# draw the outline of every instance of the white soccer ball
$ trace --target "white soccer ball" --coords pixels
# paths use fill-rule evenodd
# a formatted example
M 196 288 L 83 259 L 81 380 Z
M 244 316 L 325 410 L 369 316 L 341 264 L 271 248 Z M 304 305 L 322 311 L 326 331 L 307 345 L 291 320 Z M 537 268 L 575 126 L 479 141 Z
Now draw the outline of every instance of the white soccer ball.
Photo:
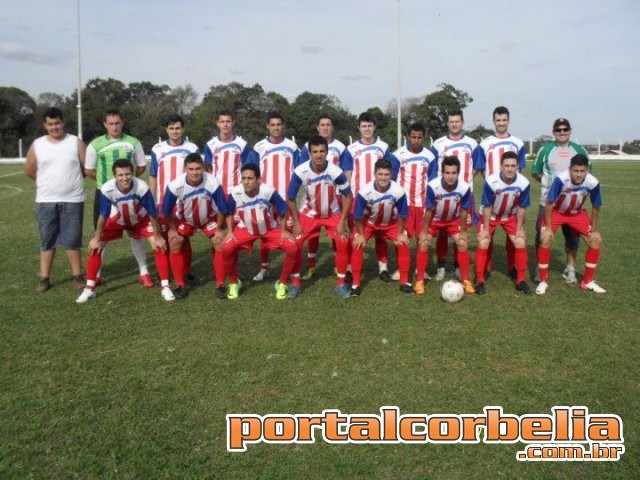
M 441 288 L 441 298 L 446 302 L 450 303 L 454 303 L 459 301 L 463 298 L 464 294 L 464 290 L 463 286 L 460 282 L 453 280 L 449 280 L 444 282 Z

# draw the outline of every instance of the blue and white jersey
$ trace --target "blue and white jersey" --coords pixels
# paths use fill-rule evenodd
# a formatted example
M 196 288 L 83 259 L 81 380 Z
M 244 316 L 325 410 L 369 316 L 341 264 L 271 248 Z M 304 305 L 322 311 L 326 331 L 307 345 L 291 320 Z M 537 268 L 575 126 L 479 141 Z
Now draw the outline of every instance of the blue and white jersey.
M 227 210 L 224 192 L 216 178 L 212 175 L 205 172 L 201 183 L 195 186 L 188 183 L 186 173 L 181 175 L 169 184 L 165 192 L 165 197 L 162 207 L 162 215 L 170 216 L 175 206 L 175 217 L 195 227 L 202 227 L 215 220 L 218 212 L 225 214 Z
M 521 174 L 517 174 L 513 182 L 509 183 L 504 182 L 502 173 L 497 173 L 487 178 L 484 183 L 482 201 L 482 205 L 487 206 L 491 206 L 491 220 L 505 221 L 511 216 L 516 215 L 518 207 L 525 208 L 530 207 L 530 182 Z
M 337 166 L 341 167 L 343 155 L 347 147 L 340 141 L 334 138 L 328 145 L 328 149 L 327 160 L 331 163 Z M 308 141 L 301 150 L 300 159 L 301 164 L 309 160 L 310 159 L 308 147 Z
M 469 184 L 459 179 L 450 191 L 445 186 L 443 177 L 437 177 L 429 182 L 427 186 L 426 209 L 433 209 L 432 221 L 441 222 L 448 222 L 460 218 L 460 213 L 462 209 L 467 210 L 471 209 L 473 205 L 471 190 Z
M 492 135 L 484 139 L 480 144 L 482 156 L 482 168 L 479 170 L 484 170 L 486 178 L 500 172 L 502 154 L 508 151 L 515 152 L 518 156 L 518 166 L 521 171 L 526 167 L 526 152 L 523 141 L 517 137 L 510 134 L 506 137 L 502 138 Z
M 364 144 L 359 140 L 349 145 L 345 150 L 342 167 L 343 171 L 352 171 L 351 182 L 352 191 L 355 197 L 360 189 L 370 182 L 374 180 L 375 172 L 375 163 L 382 158 L 389 160 L 392 166 L 391 175 L 391 179 L 396 179 L 399 171 L 399 162 L 391 153 L 387 143 L 377 137 L 375 141 L 371 144 Z
M 324 170 L 318 173 L 313 168 L 311 161 L 307 161 L 295 169 L 290 182 L 287 194 L 288 199 L 295 201 L 299 190 L 302 186 L 304 193 L 300 209 L 300 213 L 311 218 L 326 218 L 340 211 L 336 196 L 336 192 L 346 196 L 350 191 L 350 185 L 343 171 L 337 165 L 327 162 Z
M 482 158 L 483 154 L 477 142 L 473 139 L 465 135 L 460 140 L 453 140 L 446 136 L 437 139 L 432 145 L 431 150 L 437 159 L 437 175 L 442 175 L 441 168 L 442 162 L 445 156 L 456 156 L 460 162 L 459 179 L 466 183 L 472 188 L 473 170 L 483 170 Z
M 273 186 L 283 199 L 286 197 L 288 187 L 293 171 L 300 163 L 300 153 L 296 144 L 291 140 L 284 137 L 280 143 L 273 143 L 269 137 L 267 137 L 255 144 L 254 151 L 257 158 L 254 160 L 260 165 L 261 178 L 261 182 Z
M 173 146 L 166 140 L 156 144 L 152 147 L 151 154 L 151 163 L 149 176 L 157 178 L 157 191 L 155 193 L 158 205 L 162 205 L 164 197 L 164 193 L 168 184 L 184 172 L 184 160 L 187 155 L 198 152 L 198 147 L 193 143 L 185 140 L 179 146 Z
M 251 147 L 242 137 L 235 135 L 230 141 L 226 142 L 215 136 L 206 143 L 204 151 L 204 161 L 206 166 L 211 167 L 211 171 L 221 185 L 226 194 L 231 188 L 241 183 L 241 167 L 250 161 L 251 157 Z
M 375 180 L 365 185 L 358 194 L 355 201 L 354 218 L 357 220 L 362 220 L 371 225 L 384 227 L 397 222 L 398 218 L 408 218 L 408 206 L 405 190 L 396 182 L 391 180 L 389 188 L 383 192 L 376 189 Z
M 246 193 L 243 185 L 239 185 L 232 188 L 229 195 L 228 204 L 228 213 L 233 215 L 236 228 L 243 228 L 253 235 L 263 235 L 274 228 L 278 228 L 279 224 L 276 217 L 284 217 L 287 212 L 287 204 L 273 187 L 264 183 L 260 183 L 257 193 L 254 196 L 250 196 Z
M 554 204 L 554 210 L 566 215 L 572 215 L 577 214 L 582 208 L 588 196 L 594 208 L 600 208 L 602 204 L 600 185 L 596 177 L 589 173 L 587 175 L 582 183 L 578 185 L 572 183 L 569 171 L 565 171 L 556 176 L 552 184 L 547 197 L 548 201 Z
M 407 195 L 409 205 L 413 207 L 423 207 L 426 194 L 426 186 L 429 180 L 437 176 L 437 163 L 436 158 L 432 151 L 424 147 L 418 152 L 411 151 L 408 146 L 404 146 L 394 152 L 394 157 L 398 159 L 399 163 L 399 169 L 398 182 L 404 189 Z
M 128 193 L 124 193 L 119 190 L 115 177 L 104 183 L 100 190 L 99 202 L 100 208 L 100 214 L 103 218 L 107 219 L 111 217 L 115 218 L 117 223 L 127 228 L 133 227 L 145 217 L 149 216 L 156 217 L 157 213 L 154 199 L 148 184 L 136 177 L 132 177 L 132 186 Z

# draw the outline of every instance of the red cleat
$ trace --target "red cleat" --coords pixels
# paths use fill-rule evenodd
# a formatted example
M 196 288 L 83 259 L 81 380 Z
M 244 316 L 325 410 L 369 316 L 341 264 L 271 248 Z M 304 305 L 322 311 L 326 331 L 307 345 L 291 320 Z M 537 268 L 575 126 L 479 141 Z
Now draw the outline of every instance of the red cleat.
M 139 280 L 139 281 L 144 287 L 149 288 L 153 288 L 154 286 L 153 280 L 149 274 L 144 274 L 146 275 L 140 275 Z

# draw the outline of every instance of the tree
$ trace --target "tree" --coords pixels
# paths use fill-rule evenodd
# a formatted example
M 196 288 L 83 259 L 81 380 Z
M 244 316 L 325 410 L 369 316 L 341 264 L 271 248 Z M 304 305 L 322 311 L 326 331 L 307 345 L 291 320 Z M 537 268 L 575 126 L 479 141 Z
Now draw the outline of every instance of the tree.
M 37 128 L 33 128 L 34 123 L 34 115 L 36 108 L 36 102 L 30 97 L 28 93 L 15 87 L 0 87 L 0 156 L 17 157 L 19 153 L 18 143 L 21 138 L 23 141 L 23 145 L 28 146 L 33 140 L 37 134 Z
M 474 129 L 466 131 L 466 134 L 472 138 L 473 138 L 479 142 L 493 134 L 492 130 L 487 128 L 482 124 L 478 124 Z
M 348 142 L 348 137 L 354 133 L 355 117 L 347 111 L 336 97 L 331 95 L 314 93 L 306 91 L 296 97 L 290 108 L 290 117 L 287 121 L 289 130 L 295 133 L 297 142 L 301 145 L 305 143 L 310 137 L 317 134 L 316 127 L 318 117 L 322 114 L 329 115 L 333 121 L 335 137 L 346 143 Z
M 185 86 L 181 86 L 174 88 L 171 92 L 171 96 L 173 104 L 173 108 L 174 112 L 186 118 L 193 110 L 197 106 L 198 94 L 190 83 Z

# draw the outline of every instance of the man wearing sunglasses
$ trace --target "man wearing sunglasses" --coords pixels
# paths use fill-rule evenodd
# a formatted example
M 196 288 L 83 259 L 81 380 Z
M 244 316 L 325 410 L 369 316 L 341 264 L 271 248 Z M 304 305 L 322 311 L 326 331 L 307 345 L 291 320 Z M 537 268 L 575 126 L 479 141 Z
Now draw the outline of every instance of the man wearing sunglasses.
M 538 213 L 536 223 L 536 230 L 535 247 L 537 252 L 540 245 L 540 231 L 541 221 L 544 216 L 544 207 L 549 190 L 556 176 L 569 169 L 571 158 L 578 154 L 583 154 L 588 160 L 588 154 L 582 146 L 570 140 L 571 130 L 570 122 L 565 118 L 557 118 L 553 125 L 553 134 L 554 140 L 543 145 L 538 152 L 532 170 L 532 176 L 541 183 L 541 192 Z M 568 226 L 564 225 L 562 229 L 565 239 L 566 266 L 562 276 L 567 283 L 576 283 L 575 267 L 577 253 L 580 237 L 573 232 Z M 538 281 L 538 274 L 536 270 L 536 281 Z

